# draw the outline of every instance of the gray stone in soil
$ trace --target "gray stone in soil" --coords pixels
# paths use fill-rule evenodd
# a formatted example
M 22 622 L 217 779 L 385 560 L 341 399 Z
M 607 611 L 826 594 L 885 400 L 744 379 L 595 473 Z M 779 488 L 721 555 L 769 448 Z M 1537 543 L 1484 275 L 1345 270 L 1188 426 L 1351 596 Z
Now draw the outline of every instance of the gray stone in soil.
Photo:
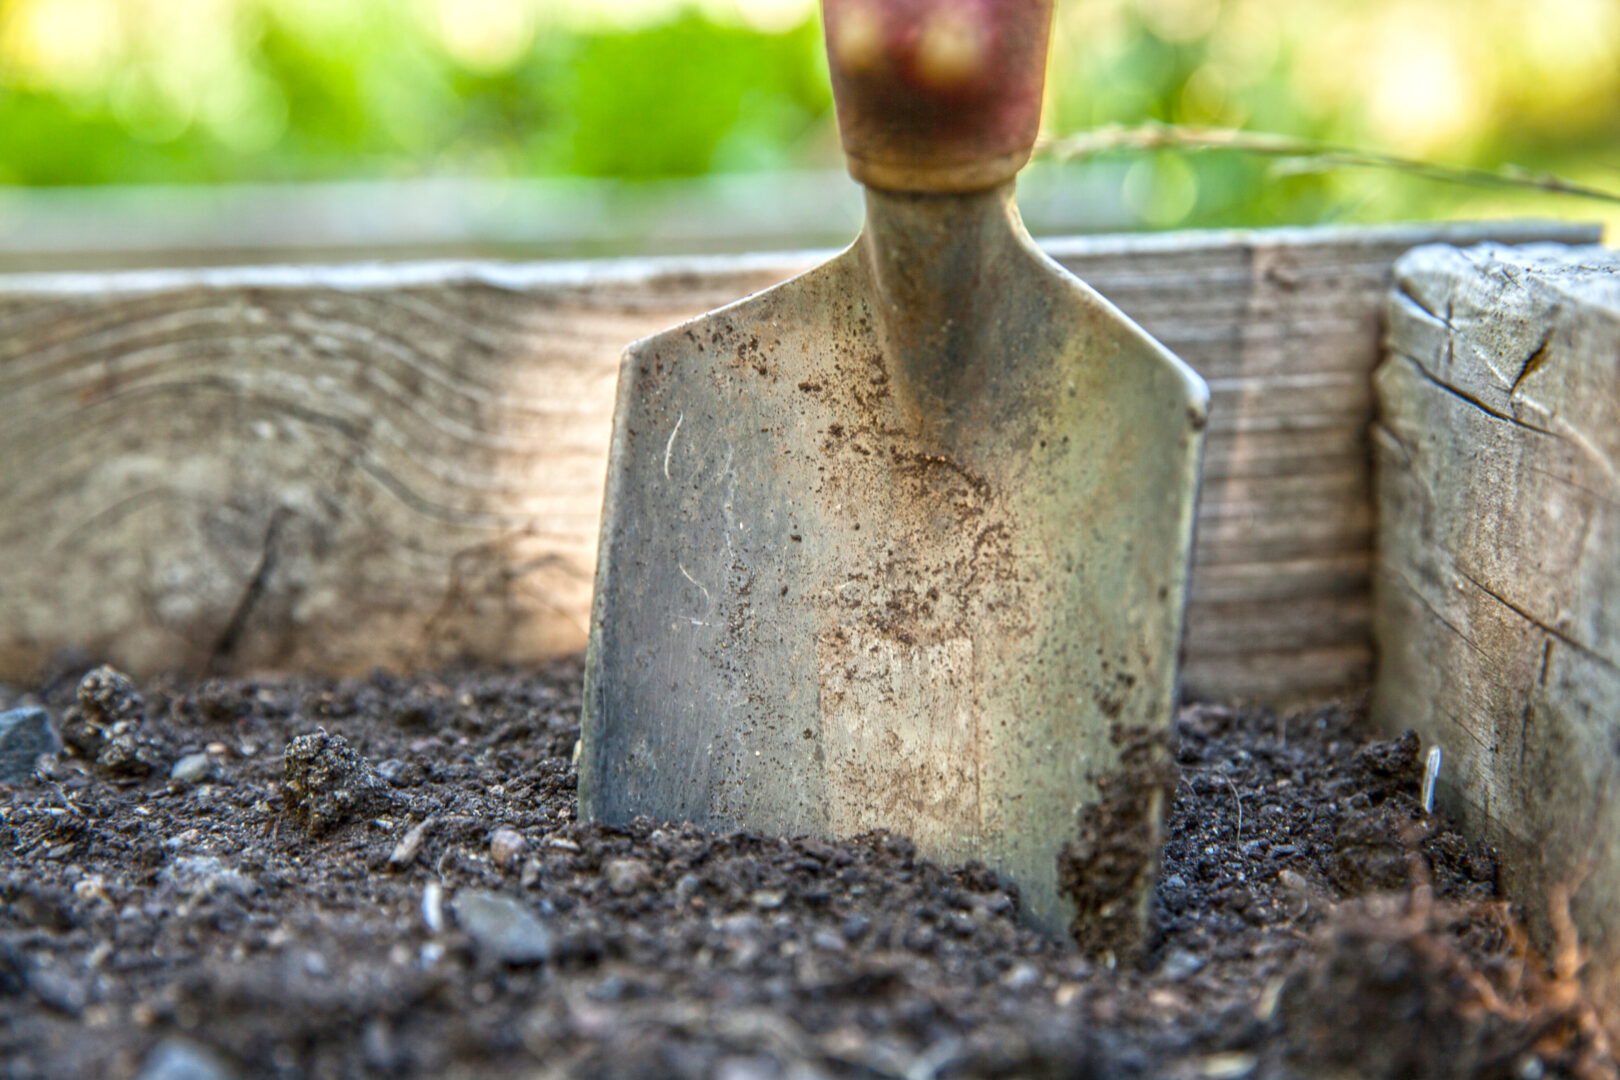
M 461 890 L 455 897 L 453 909 L 457 924 L 473 938 L 479 954 L 487 960 L 512 965 L 541 963 L 549 959 L 554 952 L 554 936 L 548 927 L 524 905 L 506 895 L 482 890 Z
M 217 856 L 178 856 L 159 873 L 159 883 L 168 886 L 185 895 L 199 899 L 223 893 L 230 893 L 242 898 L 251 897 L 258 889 L 257 883 L 230 866 Z
M 415 787 L 425 780 L 425 769 L 418 763 L 391 758 L 383 761 L 376 766 L 378 774 L 389 783 L 397 787 Z
M 84 984 L 70 975 L 41 964 L 29 958 L 27 954 L 7 943 L 0 942 L 0 996 L 10 997 L 27 988 L 47 1007 L 66 1015 L 78 1016 L 86 1004 L 87 993 Z
M 0 781 L 13 784 L 24 782 L 32 777 L 37 759 L 42 755 L 56 752 L 58 745 L 55 735 L 51 728 L 48 715 L 44 709 L 31 707 L 11 710 L 0 714 Z
M 213 760 L 207 753 L 195 753 L 180 758 L 171 769 L 169 779 L 176 784 L 192 784 L 208 778 L 213 772 Z
M 839 933 L 826 928 L 815 930 L 812 939 L 812 943 L 815 947 L 824 951 L 835 952 L 843 952 L 846 948 L 845 940 Z
M 613 859 L 605 866 L 605 876 L 610 891 L 617 895 L 629 895 L 639 891 L 650 883 L 652 875 L 648 867 L 642 860 L 630 858 Z
M 285 749 L 283 789 L 289 811 L 304 827 L 311 837 L 317 837 L 350 821 L 374 816 L 394 805 L 396 798 L 389 785 L 365 759 L 340 735 L 319 731 L 295 737 Z
M 136 1080 L 236 1080 L 239 1074 L 214 1052 L 189 1040 L 171 1037 L 157 1044 L 147 1056 Z
M 1029 962 L 1021 962 L 1016 964 L 1002 975 L 1001 984 L 1010 992 L 1017 993 L 1029 990 L 1039 985 L 1041 981 L 1041 971 Z
M 1169 980 L 1178 981 L 1187 978 L 1196 973 L 1205 966 L 1205 959 L 1185 949 L 1176 948 L 1166 957 L 1160 969 L 1160 974 Z
M 68 1016 L 78 1017 L 83 1011 L 89 995 L 83 982 L 64 972 L 36 964 L 28 973 L 27 981 L 29 988 L 41 1002 L 51 1009 Z
M 526 841 L 522 834 L 512 829 L 503 827 L 495 830 L 490 839 L 490 857 L 497 867 L 507 871 L 514 866 L 526 846 Z

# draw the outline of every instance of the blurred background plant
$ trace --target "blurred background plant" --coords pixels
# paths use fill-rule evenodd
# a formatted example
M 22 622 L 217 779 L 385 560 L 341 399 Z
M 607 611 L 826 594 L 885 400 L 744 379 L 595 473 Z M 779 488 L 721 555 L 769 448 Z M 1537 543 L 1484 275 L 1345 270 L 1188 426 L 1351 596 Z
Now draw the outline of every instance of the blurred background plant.
M 235 184 L 460 178 L 481 181 L 588 178 L 624 183 L 840 168 L 814 0 L 0 0 L 0 186 Z M 1146 121 L 1265 131 L 1486 169 L 1514 163 L 1599 187 L 1620 188 L 1620 4 L 1606 0 L 1059 0 L 1045 126 L 1054 135 Z M 1546 195 L 1449 185 L 1388 169 L 1321 170 L 1317 161 L 1232 153 L 1127 149 L 1047 165 L 1032 176 L 1055 228 L 1158 228 L 1540 214 L 1620 220 L 1616 208 Z

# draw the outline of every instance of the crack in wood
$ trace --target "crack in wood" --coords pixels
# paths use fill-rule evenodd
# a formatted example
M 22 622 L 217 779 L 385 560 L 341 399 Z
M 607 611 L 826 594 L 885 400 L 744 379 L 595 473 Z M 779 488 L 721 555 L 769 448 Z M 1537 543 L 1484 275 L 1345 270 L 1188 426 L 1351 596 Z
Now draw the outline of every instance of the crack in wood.
M 1401 576 L 1393 573 L 1386 573 L 1386 576 L 1397 584 L 1423 607 L 1429 615 L 1448 629 L 1482 659 L 1489 660 L 1488 654 L 1461 629 L 1446 618 L 1440 612 L 1421 591 Z
M 279 560 L 279 543 L 283 524 L 293 513 L 288 507 L 278 507 L 272 514 L 262 543 L 260 560 L 248 581 L 229 620 L 210 651 L 208 665 L 211 672 L 218 674 L 228 668 L 255 609 L 268 590 L 269 583 Z
M 1550 347 L 1556 331 L 1556 318 L 1559 309 L 1554 308 L 1549 317 L 1549 322 L 1535 349 L 1526 357 L 1517 376 L 1509 389 L 1510 395 L 1516 394 L 1525 380 L 1545 365 L 1550 355 Z
M 1524 429 L 1555 439 L 1567 441 L 1565 436 L 1551 430 L 1535 425 L 1492 407 L 1475 396 L 1448 384 L 1428 369 L 1421 361 L 1406 353 L 1393 349 L 1391 355 L 1407 362 L 1421 374 L 1424 379 L 1443 391 L 1463 401 L 1491 417 Z
M 1560 630 L 1544 622 L 1524 608 L 1512 602 L 1459 566 L 1457 572 L 1481 591 L 1511 611 L 1547 634 L 1592 660 L 1612 673 L 1620 674 L 1620 665 Z

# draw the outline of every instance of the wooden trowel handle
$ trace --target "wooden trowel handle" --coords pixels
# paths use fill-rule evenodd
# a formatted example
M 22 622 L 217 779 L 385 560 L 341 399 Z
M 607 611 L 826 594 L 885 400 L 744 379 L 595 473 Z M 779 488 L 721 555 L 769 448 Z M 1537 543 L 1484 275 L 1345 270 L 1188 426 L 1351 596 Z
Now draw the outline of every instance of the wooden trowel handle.
M 852 175 L 867 186 L 895 192 L 948 193 L 984 190 L 1010 180 L 1028 159 L 1039 126 L 1052 0 L 823 0 L 824 27 L 842 140 Z

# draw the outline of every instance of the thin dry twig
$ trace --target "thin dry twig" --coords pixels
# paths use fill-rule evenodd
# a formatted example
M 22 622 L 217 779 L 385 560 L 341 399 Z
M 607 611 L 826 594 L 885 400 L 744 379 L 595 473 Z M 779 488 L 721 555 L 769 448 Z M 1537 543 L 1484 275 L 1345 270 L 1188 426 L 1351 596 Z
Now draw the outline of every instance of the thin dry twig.
M 1620 193 L 1580 184 L 1549 173 L 1537 172 L 1518 166 L 1489 169 L 1446 165 L 1375 151 L 1344 147 L 1289 135 L 1224 128 L 1152 123 L 1136 126 L 1110 125 L 1070 135 L 1042 139 L 1035 152 L 1061 160 L 1081 159 L 1117 152 L 1183 151 L 1188 153 L 1222 151 L 1294 160 L 1299 168 L 1311 171 L 1351 168 L 1391 170 L 1442 182 L 1473 186 L 1539 191 L 1620 206 Z

